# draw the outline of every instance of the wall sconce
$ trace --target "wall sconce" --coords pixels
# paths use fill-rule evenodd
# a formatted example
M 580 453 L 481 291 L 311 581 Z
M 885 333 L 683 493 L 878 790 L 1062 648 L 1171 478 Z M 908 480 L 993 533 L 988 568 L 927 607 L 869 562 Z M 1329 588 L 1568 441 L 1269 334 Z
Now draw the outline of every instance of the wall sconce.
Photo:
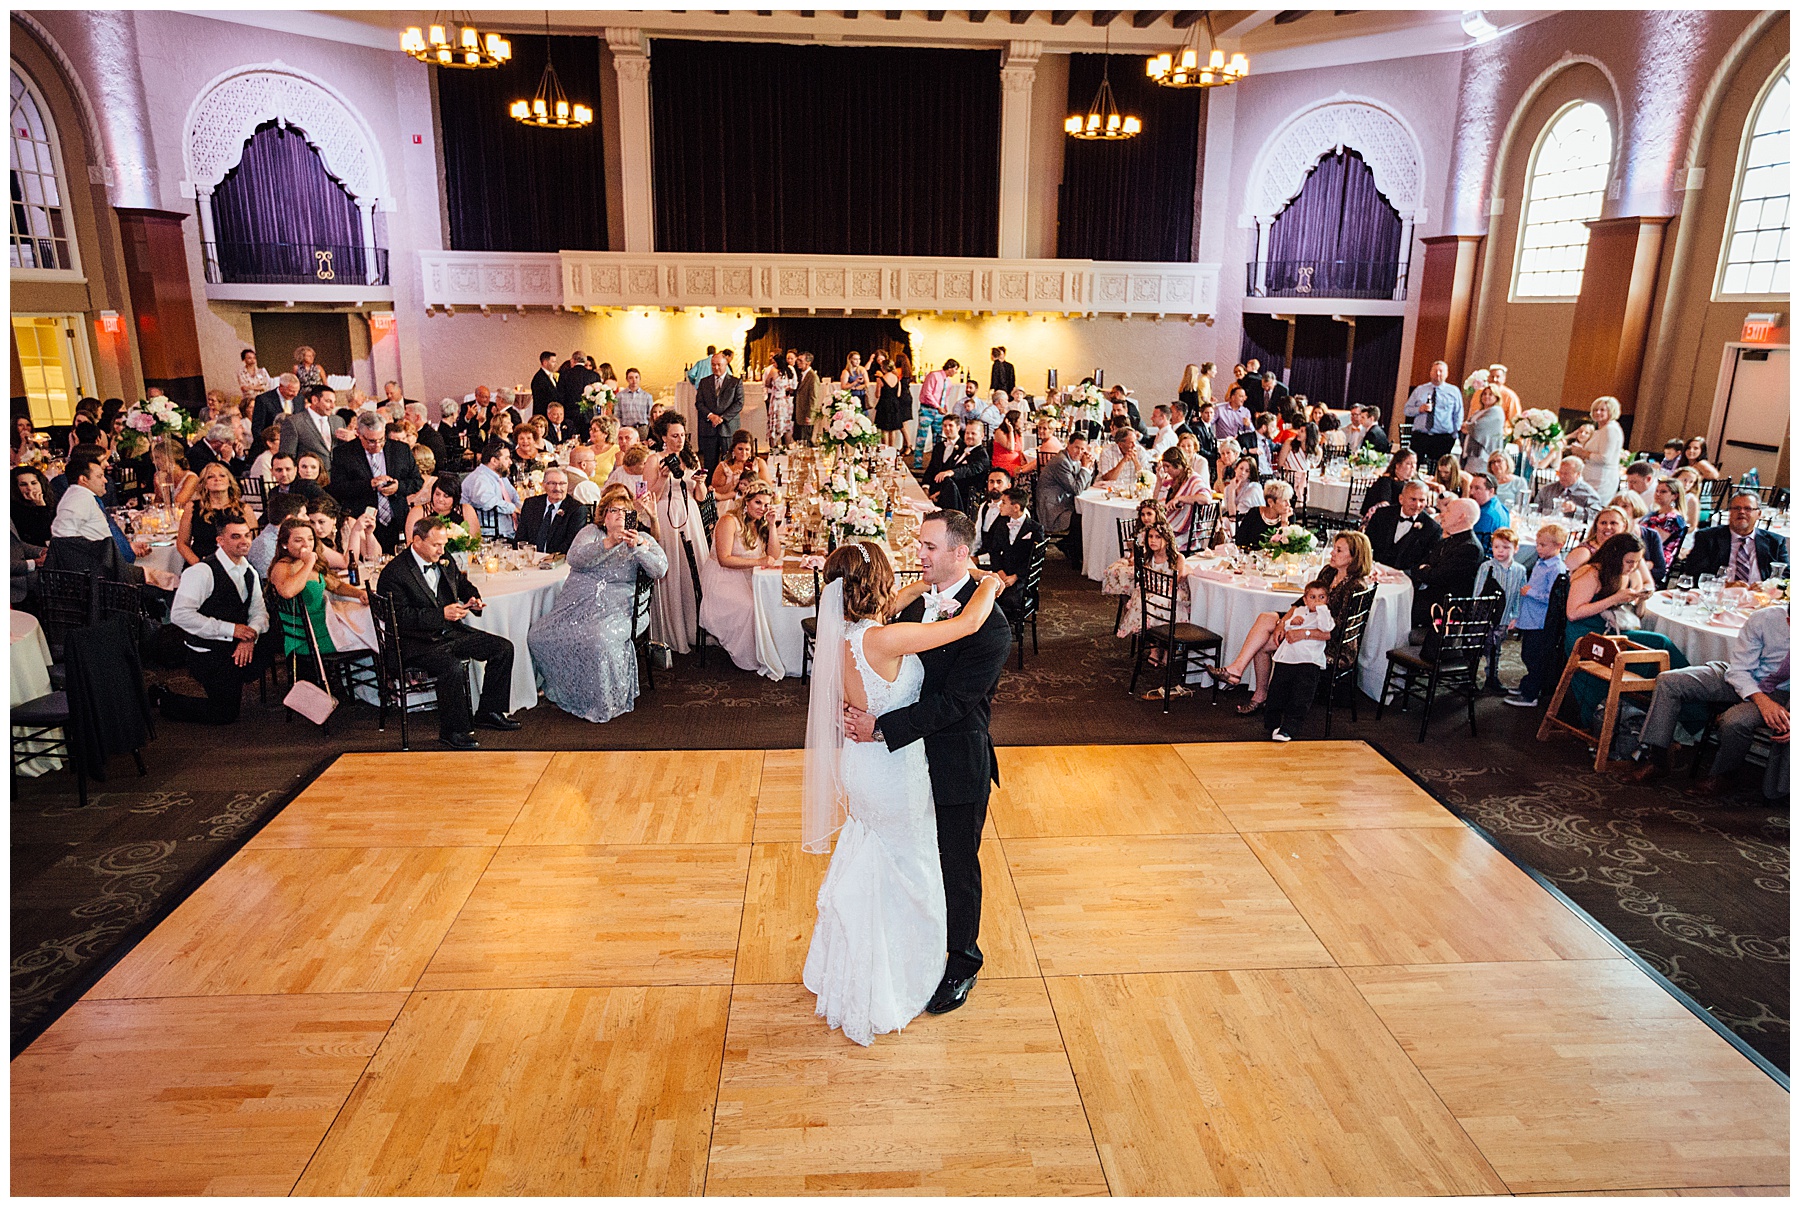
M 117 336 L 122 332 L 123 326 L 120 314 L 114 310 L 102 310 L 99 314 L 99 327 L 109 335 Z

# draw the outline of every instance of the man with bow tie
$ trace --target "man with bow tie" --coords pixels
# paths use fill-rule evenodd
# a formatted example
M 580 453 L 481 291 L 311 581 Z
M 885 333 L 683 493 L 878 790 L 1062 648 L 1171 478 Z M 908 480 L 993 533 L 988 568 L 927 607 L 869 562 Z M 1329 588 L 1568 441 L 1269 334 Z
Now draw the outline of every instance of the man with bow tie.
M 402 654 L 406 661 L 435 675 L 441 742 L 455 750 L 477 750 L 473 727 L 504 731 L 519 730 L 520 724 L 505 715 L 510 704 L 514 648 L 511 640 L 472 628 L 465 618 L 482 612 L 485 604 L 476 590 L 444 553 L 448 538 L 446 520 L 427 514 L 414 524 L 409 545 L 381 571 L 376 590 L 394 600 Z M 467 662 L 484 663 L 484 680 L 478 708 L 471 717 Z

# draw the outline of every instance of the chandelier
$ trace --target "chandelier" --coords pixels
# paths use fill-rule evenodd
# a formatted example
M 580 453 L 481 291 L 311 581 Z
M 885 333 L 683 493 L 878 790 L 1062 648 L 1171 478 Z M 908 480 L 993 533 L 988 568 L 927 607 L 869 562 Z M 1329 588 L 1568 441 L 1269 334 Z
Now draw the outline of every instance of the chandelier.
M 428 28 L 409 27 L 400 35 L 401 50 L 422 62 L 457 68 L 497 68 L 512 58 L 511 42 L 494 32 L 481 33 L 465 13 L 460 21 L 453 11 L 448 22 L 435 20 Z
M 514 101 L 510 107 L 510 116 L 526 125 L 547 128 L 568 129 L 585 127 L 593 121 L 593 110 L 584 104 L 571 104 L 561 85 L 552 61 L 548 10 L 545 14 L 546 64 L 533 98 L 529 101 L 522 99 Z
M 1174 88 L 1208 88 L 1233 84 L 1248 76 L 1248 60 L 1242 52 L 1234 53 L 1228 62 L 1223 50 L 1217 47 L 1209 12 L 1192 27 L 1180 49 L 1147 58 L 1146 75 L 1159 85 Z M 1203 57 L 1199 36 L 1202 22 L 1205 28 L 1207 52 Z
M 1071 137 L 1084 140 L 1120 140 L 1134 137 L 1142 131 L 1141 123 L 1137 117 L 1120 115 L 1109 80 L 1110 26 L 1107 31 L 1102 80 L 1086 115 L 1072 114 L 1065 119 L 1065 132 Z

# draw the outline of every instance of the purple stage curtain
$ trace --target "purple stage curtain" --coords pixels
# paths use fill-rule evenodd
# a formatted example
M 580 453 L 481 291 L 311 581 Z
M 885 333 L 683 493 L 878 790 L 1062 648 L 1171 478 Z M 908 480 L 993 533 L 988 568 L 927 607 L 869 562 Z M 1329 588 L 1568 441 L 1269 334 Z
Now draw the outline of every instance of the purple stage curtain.
M 329 251 L 335 280 L 365 280 L 361 221 L 354 201 L 328 171 L 301 131 L 271 123 L 258 128 L 246 144 L 241 161 L 215 189 L 212 199 L 218 259 L 224 282 L 316 280 L 320 264 L 314 252 Z
M 1348 391 L 1343 405 L 1379 406 L 1383 426 L 1391 429 L 1400 364 L 1403 319 L 1398 316 L 1364 316 L 1358 318 Z
M 1261 369 L 1274 371 L 1278 379 L 1283 375 L 1287 334 L 1287 322 L 1268 315 L 1247 313 L 1242 316 L 1243 330 L 1238 362 L 1246 362 L 1253 357 L 1259 360 Z M 1230 383 L 1222 380 L 1214 386 L 1215 397 L 1223 398 L 1223 391 L 1229 388 Z
M 1358 153 L 1348 148 L 1323 156 L 1309 174 L 1299 194 L 1275 219 L 1269 235 L 1269 288 L 1271 295 L 1299 295 L 1389 297 L 1394 292 L 1403 225 L 1397 212 L 1377 188 L 1371 171 Z M 1310 275 L 1298 271 L 1303 266 L 1312 268 Z
M 1342 409 L 1346 386 L 1344 357 L 1349 330 L 1348 325 L 1324 315 L 1298 315 L 1296 324 L 1293 362 L 1288 383 L 1290 391 L 1333 409 Z

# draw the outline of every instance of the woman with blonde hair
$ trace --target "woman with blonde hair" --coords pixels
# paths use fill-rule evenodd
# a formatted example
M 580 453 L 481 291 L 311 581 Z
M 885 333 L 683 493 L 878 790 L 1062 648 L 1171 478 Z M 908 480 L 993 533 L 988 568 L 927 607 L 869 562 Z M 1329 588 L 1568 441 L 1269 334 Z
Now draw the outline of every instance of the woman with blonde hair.
M 700 564 L 701 594 L 699 614 L 701 626 L 717 640 L 739 668 L 774 679 L 780 677 L 758 658 L 752 575 L 757 568 L 779 569 L 782 564 L 782 527 L 776 512 L 776 497 L 770 485 L 755 481 L 744 494 L 737 510 L 720 514 L 713 535 L 713 557 Z
M 235 514 L 249 521 L 250 517 L 243 503 L 239 483 L 222 462 L 212 462 L 205 466 L 199 476 L 199 484 L 192 505 L 182 511 L 176 543 L 177 550 L 188 565 L 195 565 L 211 556 L 217 548 L 215 523 L 221 515 Z
M 154 439 L 151 445 L 151 457 L 155 470 L 154 474 L 155 498 L 161 505 L 187 508 L 199 486 L 199 476 L 189 469 L 186 449 L 177 437 L 165 436 Z
M 1583 477 L 1602 499 L 1610 499 L 1617 493 L 1621 472 L 1621 457 L 1624 445 L 1622 429 L 1618 421 L 1621 411 L 1620 400 L 1611 396 L 1602 396 L 1595 399 L 1590 409 L 1592 424 L 1581 424 L 1567 442 L 1567 454 L 1581 457 L 1584 463 Z
M 317 364 L 315 350 L 310 346 L 303 345 L 296 348 L 294 355 L 295 363 L 292 371 L 298 379 L 302 392 L 310 385 L 326 385 L 325 378 L 322 367 Z

